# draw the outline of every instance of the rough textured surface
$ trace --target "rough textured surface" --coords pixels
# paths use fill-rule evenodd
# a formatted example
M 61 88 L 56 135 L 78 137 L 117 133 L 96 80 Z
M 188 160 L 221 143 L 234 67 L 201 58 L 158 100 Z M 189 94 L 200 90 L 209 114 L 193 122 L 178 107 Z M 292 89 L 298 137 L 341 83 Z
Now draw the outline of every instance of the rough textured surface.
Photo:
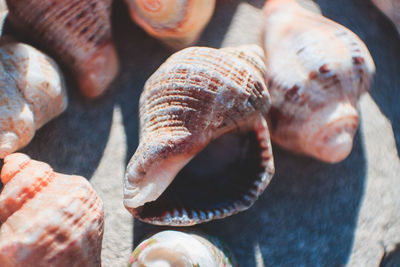
M 367 0 L 319 0 L 323 14 L 354 30 L 367 45 L 376 63 L 377 73 L 369 96 L 364 97 L 361 102 L 361 129 L 356 136 L 354 148 L 349 158 L 337 165 L 328 165 L 306 157 L 295 156 L 274 146 L 276 174 L 271 184 L 252 208 L 245 212 L 217 222 L 201 225 L 201 229 L 226 241 L 242 266 L 337 266 L 343 263 L 352 266 L 399 266 L 399 247 L 395 245 L 400 243 L 399 179 L 400 167 L 399 153 L 400 145 L 400 74 L 400 38 L 393 24 Z M 158 227 L 151 227 L 136 221 L 132 224 L 132 217 L 124 208 L 122 202 L 122 182 L 126 164 L 138 145 L 138 100 L 145 81 L 170 54 L 158 41 L 149 37 L 137 26 L 132 23 L 122 1 L 116 1 L 113 21 L 118 53 L 120 57 L 122 71 L 107 94 L 96 102 L 85 102 L 73 86 L 69 84 L 70 104 L 66 112 L 40 130 L 32 142 L 24 151 L 33 158 L 47 162 L 57 171 L 79 174 L 89 178 L 103 200 L 105 208 L 105 228 L 102 257 L 104 266 L 125 266 L 133 247 L 147 234 Z M 264 2 L 260 0 L 248 1 L 218 0 L 213 19 L 203 33 L 200 45 L 218 47 L 222 45 L 243 44 L 257 40 L 257 15 Z
M 48 164 L 30 159 L 27 155 L 20 153 L 13 153 L 4 159 L 4 165 L 1 171 L 1 180 L 5 185 L 0 195 L 0 262 L 2 267 L 34 266 L 39 267 L 51 266 L 66 267 L 77 267 L 81 266 L 94 267 L 101 266 L 101 247 L 104 228 L 104 215 L 102 202 L 91 185 L 83 176 L 67 175 L 55 172 Z
M 263 62 L 263 51 L 260 46 L 252 45 L 217 49 L 206 47 L 190 47 L 175 53 L 167 59 L 146 82 L 139 102 L 140 136 L 138 148 L 128 164 L 124 186 L 124 205 L 137 218 L 145 222 L 161 225 L 185 226 L 227 217 L 249 208 L 268 185 L 274 173 L 274 166 L 268 129 L 265 117 L 270 107 L 270 99 L 264 80 L 265 66 Z M 231 170 L 239 167 L 233 173 L 224 169 L 204 174 L 200 171 L 184 174 L 184 166 L 206 148 L 213 140 L 235 134 L 245 141 L 236 146 L 231 142 L 231 147 L 240 151 L 241 157 L 232 160 Z M 222 153 L 222 159 L 230 158 L 231 154 Z

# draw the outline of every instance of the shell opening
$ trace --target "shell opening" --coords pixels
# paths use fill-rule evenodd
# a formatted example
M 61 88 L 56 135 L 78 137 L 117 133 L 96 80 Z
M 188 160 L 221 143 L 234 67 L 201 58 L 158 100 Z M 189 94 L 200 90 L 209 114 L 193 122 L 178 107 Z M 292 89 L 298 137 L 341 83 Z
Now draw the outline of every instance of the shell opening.
M 198 154 L 180 171 L 172 182 L 167 188 L 156 200 L 148 202 L 141 206 L 130 210 L 138 219 L 152 224 L 165 225 L 188 226 L 216 219 L 220 219 L 247 209 L 252 205 L 267 186 L 274 172 L 274 167 L 268 131 L 264 120 L 250 132 L 231 132 L 221 136 L 212 142 L 202 151 Z

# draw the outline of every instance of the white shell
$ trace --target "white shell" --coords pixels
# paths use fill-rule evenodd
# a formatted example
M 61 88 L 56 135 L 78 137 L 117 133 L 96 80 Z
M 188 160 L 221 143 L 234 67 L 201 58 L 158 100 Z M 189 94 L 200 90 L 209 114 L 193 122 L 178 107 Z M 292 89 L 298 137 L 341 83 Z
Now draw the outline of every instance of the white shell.
M 3 38 L 0 42 L 0 158 L 3 158 L 7 155 L 27 145 L 33 137 L 36 130 L 65 110 L 67 106 L 67 97 L 63 77 L 57 65 L 53 60 L 31 46 L 7 40 Z

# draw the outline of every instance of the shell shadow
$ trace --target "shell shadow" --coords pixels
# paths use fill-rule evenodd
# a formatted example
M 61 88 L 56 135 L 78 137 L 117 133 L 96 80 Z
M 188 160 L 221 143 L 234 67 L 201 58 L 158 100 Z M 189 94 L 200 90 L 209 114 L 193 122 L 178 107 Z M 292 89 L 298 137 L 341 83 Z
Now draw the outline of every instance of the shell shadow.
M 364 187 L 366 171 L 366 161 L 363 149 L 363 142 L 361 135 L 357 134 L 355 139 L 353 151 L 349 157 L 342 163 L 332 165 L 319 162 L 310 158 L 294 155 L 275 146 L 273 151 L 276 164 L 276 174 L 264 193 L 249 210 L 227 218 L 187 228 L 185 230 L 199 230 L 207 234 L 218 237 L 229 246 L 240 266 L 339 266 L 347 262 L 351 252 L 361 199 L 364 192 Z M 155 226 L 135 221 L 134 236 L 134 247 L 138 244 L 151 233 L 171 228 Z
M 217 222 L 201 225 L 200 228 L 207 232 L 221 237 L 231 247 L 241 266 L 255 266 L 260 263 L 265 264 L 257 266 L 339 266 L 347 262 L 351 252 L 361 199 L 364 192 L 364 187 L 366 171 L 366 161 L 362 145 L 361 135 L 357 133 L 352 154 L 344 162 L 333 165 L 326 164 L 309 158 L 293 155 L 286 151 L 274 146 L 274 157 L 276 165 L 276 173 L 270 185 L 252 208 L 235 216 Z
M 111 84 L 108 92 L 103 96 L 96 100 L 87 100 L 80 94 L 79 89 L 64 66 L 60 66 L 65 78 L 68 95 L 68 107 L 64 113 L 46 124 L 36 132 L 34 137 L 30 143 L 24 148 L 20 152 L 27 154 L 33 159 L 48 163 L 55 171 L 63 173 L 80 175 L 90 180 L 102 157 L 109 135 L 111 126 L 114 102 L 114 91 L 115 83 Z M 17 32 L 6 19 L 4 26 L 4 35 L 10 35 L 18 41 L 28 44 L 50 55 L 45 49 L 27 37 Z
M 379 107 L 381 111 L 391 123 L 395 138 L 398 156 L 400 156 L 400 115 L 400 107 L 398 103 L 400 100 L 400 77 L 399 73 L 400 65 L 400 35 L 396 28 L 389 19 L 374 6 L 370 1 L 358 0 L 347 1 L 345 0 L 335 1 L 319 0 L 318 3 L 320 4 L 324 14 L 354 31 L 366 44 L 372 55 L 376 65 L 376 72 L 373 85 L 370 91 L 370 94 Z M 340 9 L 334 7 L 338 5 L 346 6 L 346 8 Z

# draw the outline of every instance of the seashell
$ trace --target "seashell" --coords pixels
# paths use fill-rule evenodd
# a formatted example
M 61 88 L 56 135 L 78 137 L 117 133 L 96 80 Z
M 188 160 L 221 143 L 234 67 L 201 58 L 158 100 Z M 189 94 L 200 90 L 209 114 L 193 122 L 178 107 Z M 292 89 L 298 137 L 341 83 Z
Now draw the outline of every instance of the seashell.
M 119 66 L 117 55 L 111 37 L 111 27 L 110 22 L 111 0 L 88 0 L 84 1 L 78 0 L 63 1 L 51 0 L 33 0 L 21 1 L 7 0 L 9 11 L 9 18 L 12 24 L 25 33 L 28 34 L 36 41 L 47 48 L 55 57 L 58 60 L 67 66 L 72 73 L 80 88 L 83 94 L 91 99 L 102 94 L 113 80 L 117 74 Z
M 232 260 L 232 256 L 226 248 L 218 239 L 197 234 L 168 230 L 157 233 L 140 243 L 133 252 L 128 263 L 128 267 L 149 266 L 223 266 L 227 267 L 236 266 L 235 262 Z
M 128 164 L 124 188 L 124 205 L 138 219 L 148 223 L 164 225 L 191 225 L 225 217 L 246 209 L 250 207 L 267 186 L 274 172 L 274 168 L 267 124 L 264 117 L 270 106 L 269 94 L 265 86 L 263 75 L 265 68 L 262 58 L 263 53 L 261 47 L 253 45 L 234 48 L 217 49 L 202 47 L 187 48 L 172 55 L 149 79 L 146 83 L 139 102 L 140 129 L 139 146 Z M 189 170 L 178 173 L 184 166 L 211 142 L 218 138 L 204 153 L 212 162 L 205 167 L 201 159 L 199 169 L 193 172 Z
M 213 13 L 215 5 L 215 0 L 125 0 L 129 8 L 132 20 L 142 27 L 147 33 L 163 42 L 167 45 L 175 49 L 179 49 L 190 46 L 197 41 L 201 33 L 209 21 Z
M 372 1 L 396 26 L 398 31 L 400 32 L 400 1 L 398 0 L 372 0 Z
M 272 140 L 285 148 L 298 153 L 309 155 L 321 160 L 332 163 L 338 162 L 346 158 L 351 151 L 354 136 L 358 128 L 359 118 L 357 108 L 357 102 L 361 94 L 369 89 L 375 69 L 373 60 L 365 44 L 350 30 L 318 14 L 304 9 L 293 0 L 268 0 L 264 8 L 264 24 L 265 28 L 263 38 L 266 55 L 266 82 L 271 95 L 272 105 L 269 115 L 269 126 Z
M 103 209 L 101 201 L 87 180 L 80 176 L 66 175 L 54 172 L 50 166 L 42 162 L 31 160 L 26 154 L 16 153 L 5 157 L 5 163 L 1 172 L 1 177 L 4 187 L 0 195 L 0 262 L 2 267 L 32 266 L 39 267 L 56 266 L 60 267 L 85 266 L 100 266 L 101 245 L 103 233 Z
M 62 74 L 56 64 L 53 60 L 31 46 L 24 44 L 15 42 L 3 36 L 0 42 L 0 152 L 0 158 L 4 158 L 7 155 L 27 145 L 33 137 L 36 131 L 46 123 L 60 114 L 67 108 L 67 96 L 65 90 L 65 86 Z

